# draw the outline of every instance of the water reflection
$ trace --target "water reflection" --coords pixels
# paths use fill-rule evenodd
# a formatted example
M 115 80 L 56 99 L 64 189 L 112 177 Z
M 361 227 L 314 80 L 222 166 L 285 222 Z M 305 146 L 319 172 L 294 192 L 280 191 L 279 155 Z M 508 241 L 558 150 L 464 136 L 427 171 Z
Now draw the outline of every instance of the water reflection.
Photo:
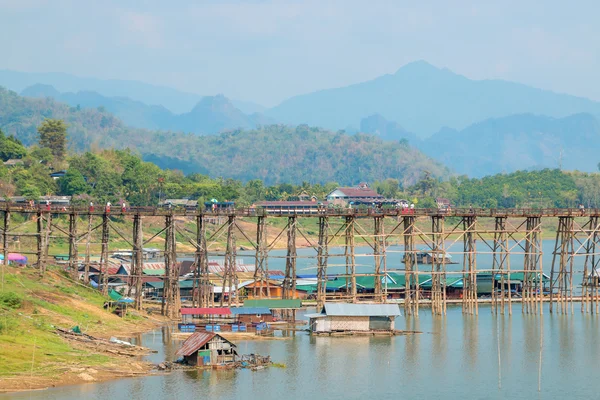
M 477 368 L 478 350 L 478 316 L 474 315 L 463 315 L 463 362 L 468 368 L 470 372 Z

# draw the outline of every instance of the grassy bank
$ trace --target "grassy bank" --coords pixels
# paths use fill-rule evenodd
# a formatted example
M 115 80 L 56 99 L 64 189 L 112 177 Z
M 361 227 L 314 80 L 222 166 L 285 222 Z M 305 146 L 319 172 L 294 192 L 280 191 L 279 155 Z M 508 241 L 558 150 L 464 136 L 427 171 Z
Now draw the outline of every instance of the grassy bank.
M 149 371 L 146 363 L 128 358 L 126 363 L 121 357 L 92 348 L 66 341 L 55 333 L 55 327 L 70 328 L 77 326 L 85 333 L 99 337 L 127 337 L 137 332 L 144 332 L 158 325 L 159 321 L 149 319 L 141 314 L 128 316 L 123 319 L 103 309 L 104 297 L 95 290 L 71 281 L 58 269 L 52 267 L 42 279 L 33 268 L 18 268 L 7 266 L 4 271 L 4 286 L 0 290 L 0 391 L 23 390 L 73 383 L 97 381 Z

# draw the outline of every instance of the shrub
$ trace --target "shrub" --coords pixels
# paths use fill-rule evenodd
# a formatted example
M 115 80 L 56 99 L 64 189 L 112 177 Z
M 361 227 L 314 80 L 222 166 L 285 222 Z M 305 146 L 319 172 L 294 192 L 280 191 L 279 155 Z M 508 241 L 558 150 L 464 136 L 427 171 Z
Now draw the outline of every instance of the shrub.
M 4 308 L 16 309 L 21 307 L 22 303 L 22 297 L 16 293 L 14 292 L 4 292 L 0 293 L 0 305 Z

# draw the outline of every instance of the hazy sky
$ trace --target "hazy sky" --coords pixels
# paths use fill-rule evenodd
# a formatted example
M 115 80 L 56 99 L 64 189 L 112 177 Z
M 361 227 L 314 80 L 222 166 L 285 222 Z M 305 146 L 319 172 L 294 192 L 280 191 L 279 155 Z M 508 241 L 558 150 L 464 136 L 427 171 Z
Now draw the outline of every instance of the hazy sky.
M 364 81 L 396 70 L 405 63 L 421 59 L 475 79 L 500 78 L 600 100 L 600 23 L 600 2 L 596 1 L 512 0 L 404 1 L 305 0 L 301 1 L 212 1 L 190 0 L 165 1 L 89 0 L 0 0 L 0 69 L 42 72 L 66 72 L 82 76 L 141 80 L 206 95 L 218 93 L 271 106 L 292 95 Z

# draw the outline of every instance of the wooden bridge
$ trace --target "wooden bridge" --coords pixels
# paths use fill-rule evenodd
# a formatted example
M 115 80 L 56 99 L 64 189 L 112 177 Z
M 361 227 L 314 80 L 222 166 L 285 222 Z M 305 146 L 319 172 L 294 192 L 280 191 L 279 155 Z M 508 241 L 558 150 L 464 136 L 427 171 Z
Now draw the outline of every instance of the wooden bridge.
M 52 255 L 49 251 L 53 240 L 68 240 L 69 250 L 68 269 L 74 278 L 78 277 L 80 254 L 84 252 L 85 279 L 88 281 L 93 231 L 100 232 L 100 285 L 104 292 L 108 291 L 111 237 L 116 237 L 131 246 L 132 260 L 128 295 L 135 297 L 135 308 L 142 308 L 143 246 L 156 238 L 164 239 L 164 257 L 165 265 L 162 313 L 176 319 L 180 308 L 180 280 L 176 234 L 194 247 L 193 301 L 195 306 L 205 307 L 214 305 L 214 286 L 210 284 L 208 260 L 217 242 L 226 244 L 217 254 L 224 256 L 223 291 L 239 286 L 236 265 L 236 239 L 243 239 L 252 245 L 255 261 L 253 297 L 269 296 L 269 254 L 279 240 L 286 240 L 285 273 L 282 286 L 282 298 L 293 298 L 296 293 L 298 242 L 313 249 L 317 272 L 317 300 L 319 305 L 329 300 L 327 272 L 330 257 L 343 257 L 345 274 L 337 275 L 345 281 L 343 295 L 336 294 L 336 300 L 354 302 L 363 301 L 388 302 L 386 279 L 388 262 L 404 263 L 404 307 L 407 315 L 418 315 L 423 300 L 419 276 L 427 273 L 431 278 L 430 305 L 434 314 L 445 315 L 448 302 L 446 284 L 448 276 L 457 275 L 463 278 L 462 305 L 464 314 L 478 314 L 477 274 L 487 273 L 500 282 L 499 290 L 492 290 L 492 312 L 512 314 L 513 294 L 510 289 L 511 273 L 522 275 L 522 313 L 543 313 L 543 301 L 549 301 L 549 312 L 573 313 L 575 300 L 581 301 L 581 312 L 599 313 L 598 272 L 600 237 L 600 209 L 454 209 L 450 210 L 424 209 L 322 209 L 307 213 L 276 213 L 254 208 L 230 209 L 213 211 L 143 207 L 103 209 L 46 206 L 28 207 L 5 204 L 0 206 L 2 217 L 2 251 L 5 260 L 19 237 L 33 237 L 37 248 L 20 253 L 35 255 L 35 265 L 43 276 Z M 549 295 L 544 295 L 542 263 L 542 221 L 549 218 L 556 222 L 556 233 L 551 270 Z M 164 228 L 144 240 L 144 218 L 164 219 Z M 362 294 L 357 291 L 357 277 L 366 275 L 374 277 L 374 293 Z M 459 254 L 463 256 L 462 271 L 447 271 L 446 254 Z M 432 265 L 420 265 L 416 263 L 417 245 L 426 248 L 433 258 Z M 372 259 L 370 274 L 357 273 L 357 257 Z M 477 257 L 488 253 L 494 261 L 490 269 L 477 268 Z M 583 261 L 583 282 L 574 283 L 575 260 Z M 131 221 L 131 232 L 122 232 L 114 223 L 116 219 Z M 524 261 L 519 265 L 511 265 L 510 255 L 521 254 Z M 237 296 L 220 297 L 228 306 L 237 301 Z M 26 224 L 35 224 L 35 232 L 22 232 Z M 368 247 L 368 254 L 357 254 L 357 245 Z M 402 251 L 388 249 L 393 242 L 403 245 Z M 252 222 L 253 230 L 245 229 L 239 221 Z M 582 287 L 582 295 L 574 296 L 574 284 Z M 275 227 L 267 223 L 274 220 L 282 222 Z M 334 253 L 335 248 L 341 249 L 343 253 Z

